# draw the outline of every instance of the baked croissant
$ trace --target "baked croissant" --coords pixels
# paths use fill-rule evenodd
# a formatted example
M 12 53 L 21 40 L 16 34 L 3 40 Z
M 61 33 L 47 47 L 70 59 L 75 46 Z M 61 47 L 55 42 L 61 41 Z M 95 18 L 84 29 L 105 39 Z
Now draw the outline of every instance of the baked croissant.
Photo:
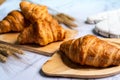
M 20 6 L 21 10 L 24 15 L 26 19 L 30 20 L 31 23 L 33 23 L 37 21 L 39 19 L 43 20 L 47 17 L 46 16 L 48 16 L 48 11 L 46 6 L 34 4 L 26 1 L 22 1 L 20 4 Z M 48 19 L 49 18 L 47 18 L 47 19 Z
M 9 13 L 8 14 L 1 22 L 0 20 L 0 33 L 4 33 L 12 31 L 17 32 L 22 31 L 26 25 L 24 16 L 23 16 L 21 12 L 17 10 L 14 10 Z
M 64 42 L 60 45 L 60 51 L 64 53 L 70 60 L 81 65 L 87 65 L 97 67 L 106 67 L 116 65 L 120 65 L 120 49 L 107 42 L 100 39 L 93 35 L 86 35 L 86 36 L 76 39 L 74 39 Z
M 18 43 L 23 44 L 31 43 L 35 43 L 41 46 L 43 46 L 49 44 L 49 43 L 57 41 L 62 40 L 65 38 L 65 30 L 59 25 L 58 24 L 55 19 L 52 19 L 51 22 L 49 22 L 45 20 L 38 20 L 33 24 L 32 24 L 28 27 L 23 30 L 18 37 Z
M 38 45 L 43 46 L 49 44 L 49 43 L 57 41 L 62 40 L 65 38 L 65 32 L 66 32 L 58 23 L 53 17 L 49 14 L 46 6 L 39 5 L 24 1 L 23 0 L 20 4 L 20 6 L 21 10 L 24 15 L 26 19 L 30 20 L 31 24 L 28 28 L 26 28 L 22 31 L 18 37 L 18 43 L 22 44 L 33 43 L 40 44 Z

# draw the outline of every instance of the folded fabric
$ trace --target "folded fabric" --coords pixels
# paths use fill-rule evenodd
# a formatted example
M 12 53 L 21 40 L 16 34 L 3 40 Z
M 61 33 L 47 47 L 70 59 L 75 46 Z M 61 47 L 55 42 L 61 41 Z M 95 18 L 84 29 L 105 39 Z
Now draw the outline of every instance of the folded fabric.
M 102 13 L 100 13 L 96 15 L 88 17 L 86 22 L 90 24 L 95 24 L 95 26 L 94 31 L 99 34 L 106 37 L 115 38 L 120 38 L 120 30 L 119 32 L 120 28 L 120 9 L 117 10 L 104 12 Z
M 87 17 L 87 18 L 86 22 L 90 24 L 95 24 L 103 20 L 108 19 L 114 17 L 120 17 L 120 9 L 118 9 L 116 10 L 108 11 L 96 14 L 96 15 L 91 16 Z

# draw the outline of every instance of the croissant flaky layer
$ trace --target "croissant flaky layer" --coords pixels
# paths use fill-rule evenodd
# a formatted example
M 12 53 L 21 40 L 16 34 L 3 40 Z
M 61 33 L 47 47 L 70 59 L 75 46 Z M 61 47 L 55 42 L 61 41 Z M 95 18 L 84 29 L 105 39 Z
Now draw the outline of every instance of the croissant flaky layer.
M 20 11 L 16 10 L 14 10 L 9 13 L 8 14 L 1 22 L 0 20 L 0 33 L 4 33 L 12 31 L 18 32 L 23 30 L 26 25 L 25 19 L 23 15 Z
M 36 22 L 23 30 L 20 34 L 18 38 L 18 42 L 21 44 L 34 43 L 38 44 L 42 46 L 49 44 L 49 43 L 57 41 L 62 40 L 65 38 L 65 31 L 60 25 L 56 24 L 56 20 L 55 23 L 53 19 L 53 22 L 47 22 L 44 20 L 37 20 Z
M 120 65 L 120 49 L 115 46 L 114 46 L 107 42 L 100 39 L 95 36 L 91 35 L 88 35 L 81 37 L 77 39 L 70 40 L 62 43 L 60 46 L 60 51 L 61 51 L 72 61 L 81 65 L 87 65 L 97 67 L 106 67 L 114 65 Z
M 29 20 L 33 23 L 39 19 L 40 19 L 44 20 L 48 14 L 48 12 L 47 7 L 43 5 L 39 5 L 31 3 L 26 1 L 22 1 L 20 4 L 20 6 L 21 10 L 25 17 L 25 18 Z

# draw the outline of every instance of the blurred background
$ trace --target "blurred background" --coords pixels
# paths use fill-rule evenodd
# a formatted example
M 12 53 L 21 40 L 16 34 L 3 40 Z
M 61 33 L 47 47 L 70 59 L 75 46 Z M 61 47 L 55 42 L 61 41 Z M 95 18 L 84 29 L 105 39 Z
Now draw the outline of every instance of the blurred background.
M 96 14 L 97 13 L 110 10 L 119 9 L 120 7 L 120 1 L 118 0 L 98 0 L 100 1 L 96 0 L 27 0 L 25 1 L 29 1 L 39 4 L 47 5 L 47 6 L 52 8 L 60 12 L 63 12 L 71 15 L 77 18 L 77 17 L 81 19 L 85 19 L 87 16 Z M 15 9 L 19 9 L 19 3 L 22 1 L 20 0 L 7 0 L 2 4 L 0 6 L 0 19 L 2 19 L 4 15 L 5 15 L 10 11 Z

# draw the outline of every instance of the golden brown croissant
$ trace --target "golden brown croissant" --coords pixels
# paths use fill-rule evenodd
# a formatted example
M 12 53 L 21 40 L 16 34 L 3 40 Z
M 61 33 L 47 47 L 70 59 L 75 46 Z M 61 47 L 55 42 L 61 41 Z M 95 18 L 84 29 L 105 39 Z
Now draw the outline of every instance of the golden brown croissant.
M 12 31 L 17 32 L 22 31 L 26 25 L 24 16 L 23 16 L 21 12 L 16 10 L 11 11 L 1 22 L 0 20 L 0 33 L 4 33 Z
M 20 6 L 21 10 L 24 15 L 26 19 L 30 20 L 30 22 L 34 23 L 35 22 L 39 19 L 44 20 L 48 15 L 47 7 L 46 6 L 34 4 L 26 1 L 22 1 L 20 4 Z
M 61 51 L 72 61 L 81 65 L 87 65 L 97 67 L 106 67 L 114 65 L 120 65 L 120 49 L 115 46 L 114 46 L 107 42 L 100 39 L 95 36 L 91 35 L 86 35 L 86 36 L 76 39 L 71 40 L 64 42 L 60 45 L 60 51 Z
M 22 11 L 22 12 L 26 18 L 26 19 L 30 20 L 31 24 L 32 23 L 29 27 L 24 29 L 20 34 L 18 37 L 18 42 L 21 44 L 34 43 L 38 44 L 42 46 L 49 44 L 49 43 L 57 41 L 62 40 L 65 38 L 65 31 L 52 16 L 49 14 L 46 6 L 38 5 L 24 1 L 20 3 L 20 7 Z
M 18 42 L 21 44 L 31 43 L 35 43 L 40 45 L 43 46 L 48 44 L 49 43 L 56 41 L 63 40 L 65 37 L 65 30 L 59 25 L 58 24 L 56 20 L 54 19 L 53 18 L 50 22 L 45 20 L 38 20 L 33 24 L 32 24 L 28 27 L 23 30 L 18 37 Z

